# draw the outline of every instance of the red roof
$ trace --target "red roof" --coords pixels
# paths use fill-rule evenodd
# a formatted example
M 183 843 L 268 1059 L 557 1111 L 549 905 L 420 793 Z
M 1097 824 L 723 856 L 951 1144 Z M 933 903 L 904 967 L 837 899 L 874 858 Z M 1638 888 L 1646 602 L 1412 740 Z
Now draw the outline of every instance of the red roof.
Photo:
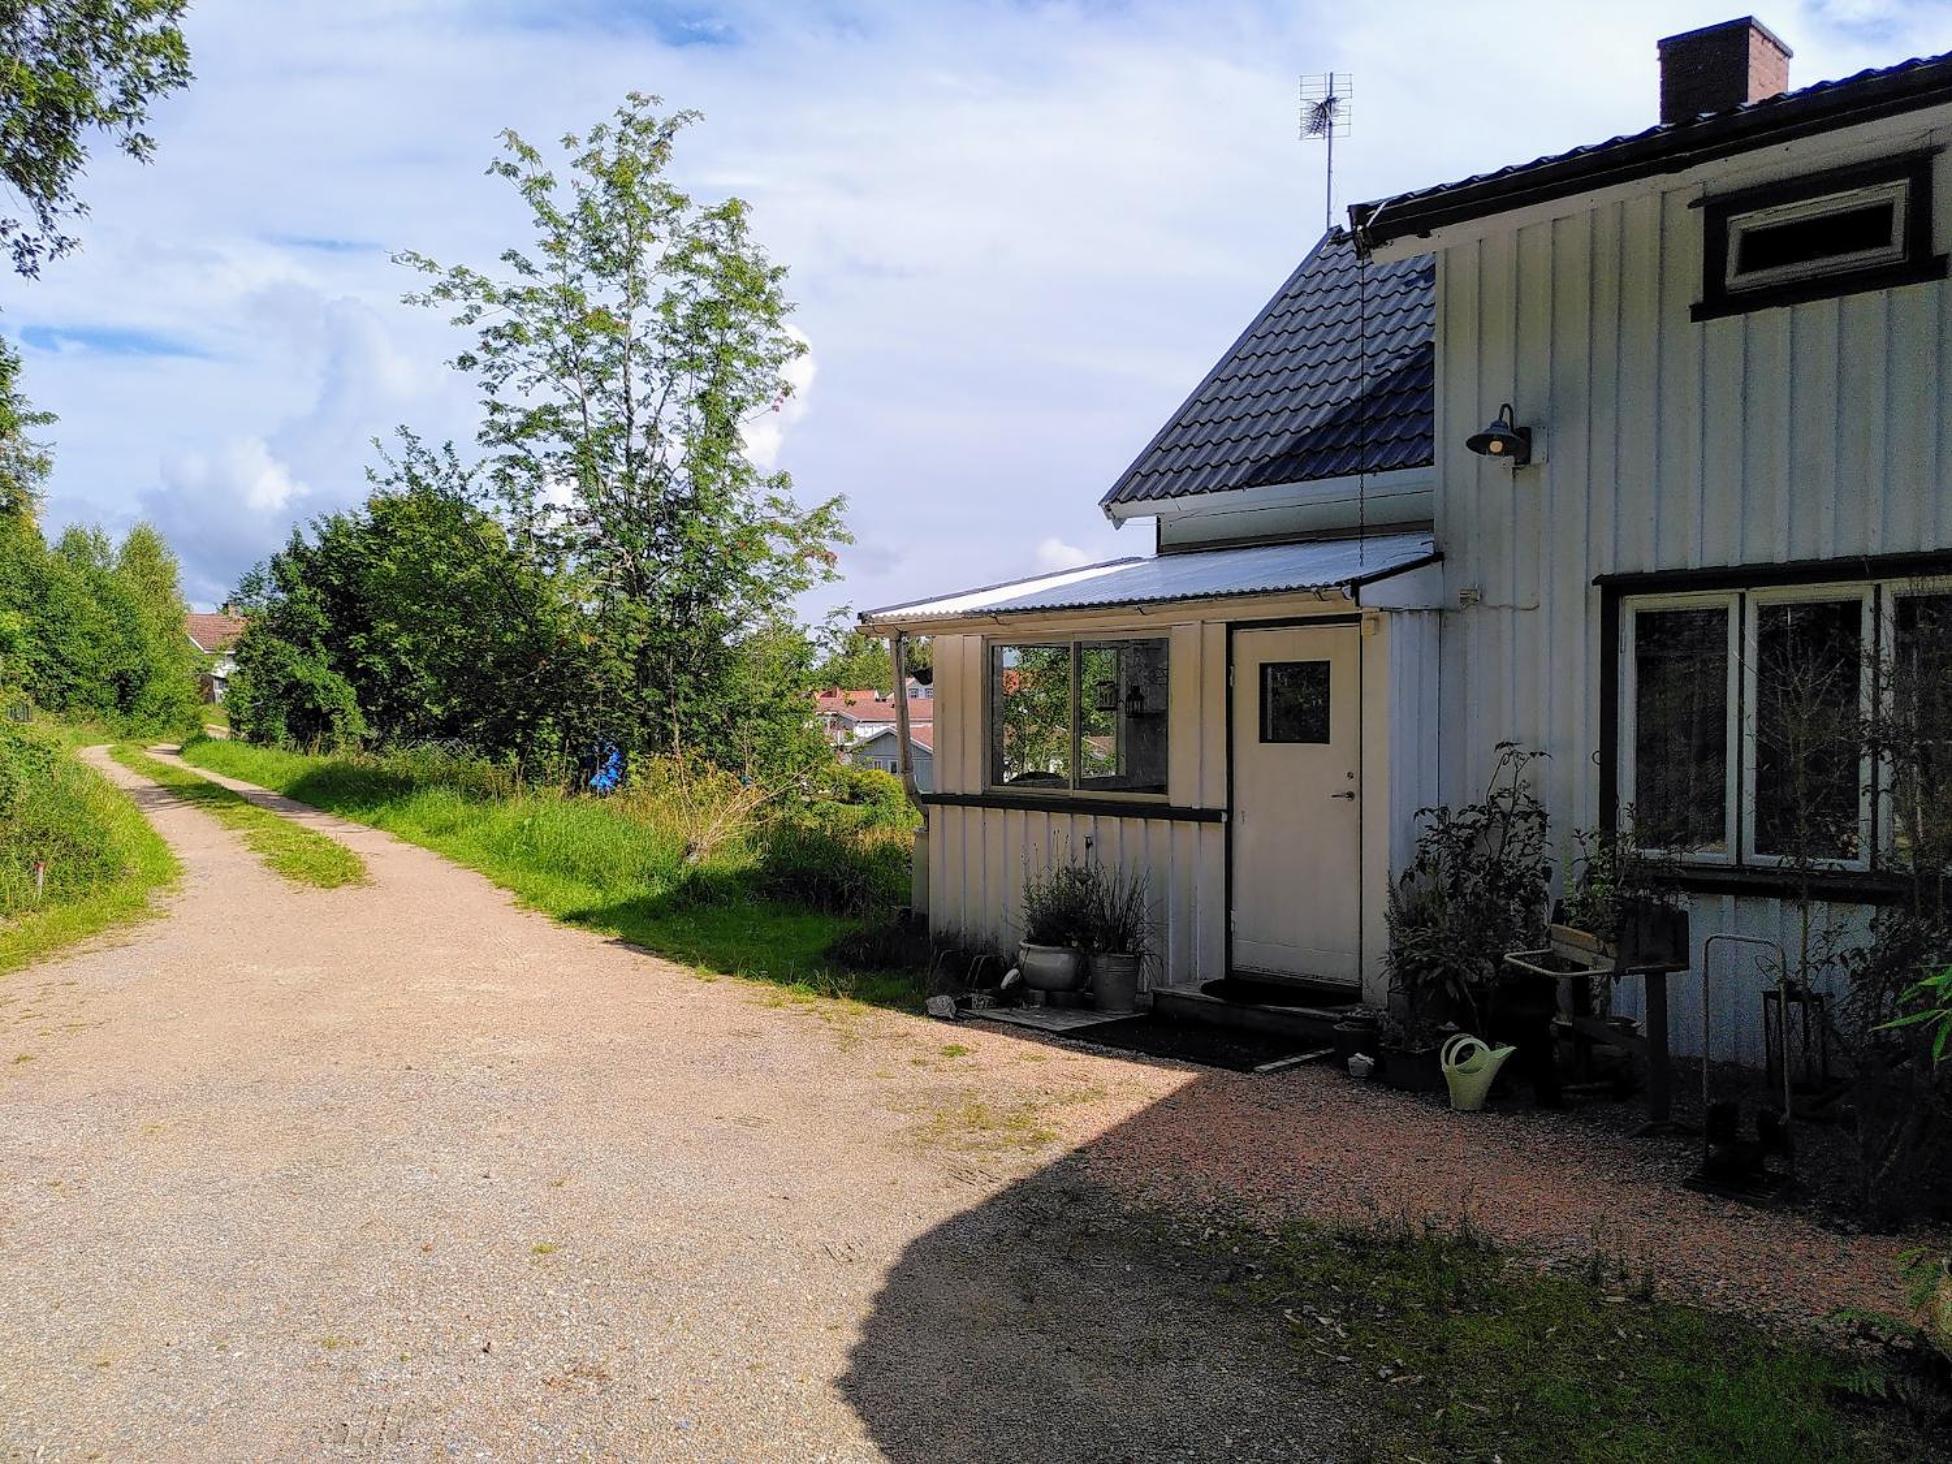
M 226 649 L 233 645 L 245 629 L 246 621 L 240 617 L 220 612 L 207 613 L 191 612 L 186 617 L 186 630 L 188 637 L 197 648 L 207 654 L 213 654 Z
M 815 699 L 818 712 L 824 716 L 840 716 L 857 723 L 893 723 L 896 716 L 896 703 L 890 695 L 867 690 L 831 690 L 817 693 Z M 909 714 L 911 722 L 933 721 L 934 703 L 933 699 L 910 697 Z

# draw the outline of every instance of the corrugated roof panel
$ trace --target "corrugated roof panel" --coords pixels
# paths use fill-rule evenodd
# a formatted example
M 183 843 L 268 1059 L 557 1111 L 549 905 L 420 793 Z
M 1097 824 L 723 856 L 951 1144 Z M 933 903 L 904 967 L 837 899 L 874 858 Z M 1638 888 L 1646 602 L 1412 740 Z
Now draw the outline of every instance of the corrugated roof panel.
M 863 612 L 863 623 L 904 624 L 921 620 L 1147 604 L 1297 591 L 1338 590 L 1379 579 L 1435 559 L 1435 542 L 1427 532 L 1398 534 L 1169 554 L 1150 558 L 1124 559 L 914 603 Z
M 1429 465 L 1434 459 L 1434 263 L 1429 256 L 1389 263 L 1360 261 L 1348 236 L 1338 231 L 1324 236 L 1246 331 L 1101 501 L 1107 507 L 1232 489 Z

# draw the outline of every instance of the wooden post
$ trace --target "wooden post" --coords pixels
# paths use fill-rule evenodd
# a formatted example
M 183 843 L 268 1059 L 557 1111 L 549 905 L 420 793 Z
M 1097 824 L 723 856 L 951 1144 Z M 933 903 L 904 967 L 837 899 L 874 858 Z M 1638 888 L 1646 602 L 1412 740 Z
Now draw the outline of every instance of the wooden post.
M 920 811 L 925 828 L 927 823 L 927 809 L 920 798 L 915 776 L 907 689 L 906 636 L 903 631 L 894 630 L 890 640 L 895 692 L 895 719 L 901 778 L 905 793 L 912 804 Z

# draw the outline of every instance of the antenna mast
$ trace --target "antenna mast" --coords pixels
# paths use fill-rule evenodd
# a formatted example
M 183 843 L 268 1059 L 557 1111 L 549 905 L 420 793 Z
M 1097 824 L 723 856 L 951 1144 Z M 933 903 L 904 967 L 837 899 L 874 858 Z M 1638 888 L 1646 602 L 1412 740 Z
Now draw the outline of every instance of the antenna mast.
M 1353 87 L 1350 73 L 1325 73 L 1300 77 L 1300 135 L 1302 140 L 1322 140 L 1327 146 L 1324 222 L 1325 232 L 1333 228 L 1334 141 L 1339 137 L 1347 137 L 1351 131 Z

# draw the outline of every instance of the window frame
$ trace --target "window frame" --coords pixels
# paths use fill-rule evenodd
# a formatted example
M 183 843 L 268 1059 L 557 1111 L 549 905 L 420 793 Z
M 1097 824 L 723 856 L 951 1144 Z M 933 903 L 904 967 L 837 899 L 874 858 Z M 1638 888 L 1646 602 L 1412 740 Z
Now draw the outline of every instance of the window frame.
M 1633 643 L 1637 616 L 1644 611 L 1727 606 L 1739 643 L 1732 657 L 1731 717 L 1737 721 L 1727 780 L 1736 833 L 1730 857 L 1691 851 L 1672 855 L 1683 869 L 1711 882 L 1719 876 L 1743 882 L 1782 880 L 1795 864 L 1794 857 L 1759 853 L 1755 849 L 1755 796 L 1759 658 L 1757 650 L 1762 612 L 1771 605 L 1858 601 L 1862 604 L 1863 650 L 1868 670 L 1859 686 L 1860 710 L 1867 715 L 1888 711 L 1895 692 L 1886 670 L 1895 639 L 1897 605 L 1910 596 L 1952 596 L 1952 574 L 1944 570 L 1946 555 L 1888 556 L 1890 562 L 1863 563 L 1877 578 L 1861 579 L 1812 575 L 1801 565 L 1774 581 L 1769 567 L 1755 566 L 1753 583 L 1732 582 L 1733 572 L 1713 572 L 1712 589 L 1631 588 L 1634 582 L 1707 578 L 1702 572 L 1602 577 L 1600 582 L 1612 622 L 1610 684 L 1602 687 L 1602 819 L 1608 828 L 1619 828 L 1634 802 L 1637 682 Z M 1813 872 L 1844 890 L 1881 890 L 1893 847 L 1892 772 L 1887 759 L 1865 752 L 1859 767 L 1859 858 L 1812 861 Z M 1906 560 L 1935 560 L 1931 567 L 1914 573 Z
M 1759 635 L 1762 611 L 1770 606 L 1860 601 L 1860 657 L 1859 714 L 1868 718 L 1878 708 L 1880 640 L 1878 606 L 1882 586 L 1876 582 L 1847 582 L 1839 584 L 1760 588 L 1742 593 L 1742 754 L 1740 783 L 1741 863 L 1749 867 L 1778 870 L 1795 865 L 1795 856 L 1760 853 L 1756 841 L 1757 716 L 1759 707 Z M 1873 812 L 1878 798 L 1875 761 L 1866 750 L 1859 758 L 1858 858 L 1811 860 L 1812 868 L 1829 871 L 1864 873 L 1874 869 L 1878 852 Z
M 1767 308 L 1946 278 L 1947 256 L 1934 253 L 1934 168 L 1939 149 L 1926 149 L 1692 201 L 1703 217 L 1700 298 L 1690 311 L 1696 322 Z M 1844 207 L 1851 195 L 1867 196 L 1889 191 L 1897 208 L 1895 249 L 1850 262 L 1780 267 L 1751 282 L 1733 282 L 1734 240 L 1742 226 L 1763 226 L 1827 212 L 1826 203 Z
M 1721 608 L 1726 612 L 1728 642 L 1725 696 L 1726 763 L 1724 775 L 1723 840 L 1726 852 L 1690 851 L 1676 856 L 1687 863 L 1731 868 L 1741 864 L 1740 777 L 1732 775 L 1746 762 L 1746 744 L 1741 727 L 1742 607 L 1739 591 L 1708 591 L 1630 597 L 1622 601 L 1617 665 L 1620 690 L 1618 775 L 1618 810 L 1636 806 L 1638 707 L 1638 687 L 1634 637 L 1640 613 Z
M 1897 621 L 1899 604 L 1903 599 L 1952 596 L 1952 574 L 1883 582 L 1879 586 L 1877 616 L 1879 683 L 1875 689 L 1879 713 L 1890 713 L 1897 688 L 1882 674 L 1897 649 Z M 1897 777 L 1887 758 L 1879 760 L 1873 792 L 1873 835 L 1878 855 L 1897 849 L 1895 800 Z
M 1005 799 L 1156 805 L 1168 805 L 1171 791 L 1172 707 L 1175 687 L 1172 636 L 1151 628 L 1126 631 L 1096 631 L 1086 634 L 1022 634 L 983 637 L 980 705 L 984 793 Z M 1082 735 L 1081 700 L 1081 653 L 1085 647 L 1102 647 L 1132 641 L 1157 642 L 1165 648 L 1167 689 L 1167 754 L 1164 787 L 1157 792 L 1079 787 L 1080 752 Z M 999 647 L 1068 646 L 1069 656 L 1070 757 L 1066 783 L 1062 787 L 1013 785 L 997 782 L 998 752 L 995 742 L 995 654 Z

